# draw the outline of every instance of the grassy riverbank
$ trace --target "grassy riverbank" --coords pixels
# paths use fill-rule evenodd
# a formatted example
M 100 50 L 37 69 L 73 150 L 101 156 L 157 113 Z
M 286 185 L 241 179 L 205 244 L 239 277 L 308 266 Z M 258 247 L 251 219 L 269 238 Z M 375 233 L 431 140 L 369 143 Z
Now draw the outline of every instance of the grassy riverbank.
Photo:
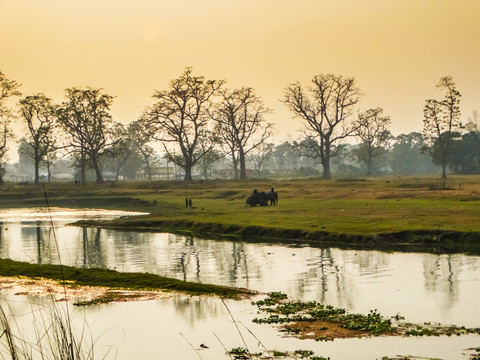
M 96 268 L 77 268 L 66 266 L 43 264 L 42 265 L 16 261 L 8 259 L 0 259 L 0 276 L 12 277 L 13 276 L 23 276 L 34 279 L 37 278 L 49 279 L 61 282 L 65 282 L 69 287 L 84 286 L 107 287 L 111 289 L 120 289 L 154 291 L 169 291 L 180 292 L 192 295 L 216 295 L 227 298 L 237 298 L 253 294 L 253 292 L 245 289 L 234 288 L 209 284 L 203 284 L 183 281 L 147 273 L 123 273 L 112 270 Z M 112 301 L 115 299 L 104 299 L 103 302 Z
M 103 226 L 150 230 L 184 230 L 212 234 L 276 238 L 341 243 L 364 244 L 374 246 L 388 243 L 401 244 L 428 244 L 452 249 L 459 246 L 467 250 L 480 244 L 480 176 L 451 177 L 445 190 L 441 190 L 438 177 L 394 177 L 326 180 L 314 179 L 295 180 L 207 181 L 186 184 L 182 182 L 144 182 L 95 185 L 76 187 L 72 184 L 46 184 L 47 196 L 51 206 L 91 207 L 144 211 L 150 215 L 104 222 Z M 7 184 L 0 188 L 0 202 L 2 207 L 45 206 L 45 197 L 41 186 Z M 273 184 L 279 194 L 279 206 L 253 207 L 246 206 L 245 201 L 254 188 L 268 191 Z M 185 209 L 185 198 L 192 198 L 193 208 Z

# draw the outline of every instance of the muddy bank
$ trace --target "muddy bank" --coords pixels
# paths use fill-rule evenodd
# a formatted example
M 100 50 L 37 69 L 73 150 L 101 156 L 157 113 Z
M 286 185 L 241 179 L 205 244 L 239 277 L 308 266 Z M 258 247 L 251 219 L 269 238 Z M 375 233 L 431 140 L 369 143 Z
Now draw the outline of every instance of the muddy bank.
M 0 276 L 0 290 L 8 290 L 14 292 L 15 295 L 27 295 L 50 296 L 51 300 L 55 302 L 64 301 L 70 301 L 79 306 L 113 302 L 143 301 L 166 298 L 176 295 L 175 293 L 158 290 L 137 290 L 115 289 L 99 286 L 80 286 L 71 281 L 61 282 L 44 278 L 31 278 L 20 276 L 10 277 Z
M 379 233 L 373 234 L 341 234 L 322 231 L 307 231 L 299 229 L 285 229 L 256 226 L 246 226 L 201 222 L 196 222 L 185 220 L 155 220 L 136 218 L 124 218 L 110 221 L 79 221 L 73 225 L 109 228 L 133 231 L 170 232 L 180 234 L 194 235 L 203 238 L 228 238 L 233 240 L 256 241 L 271 241 L 275 242 L 282 241 L 304 243 L 320 246 L 335 246 L 346 249 L 376 249 L 386 251 L 404 251 L 442 253 L 455 253 L 480 254 L 480 232 L 472 231 L 418 230 Z

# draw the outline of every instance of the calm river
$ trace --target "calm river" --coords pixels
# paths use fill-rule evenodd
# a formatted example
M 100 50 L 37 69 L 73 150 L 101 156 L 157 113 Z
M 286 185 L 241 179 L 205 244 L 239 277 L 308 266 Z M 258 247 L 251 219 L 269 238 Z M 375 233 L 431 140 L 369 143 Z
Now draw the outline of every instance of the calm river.
M 60 263 L 81 267 L 101 267 L 123 271 L 148 272 L 190 281 L 244 287 L 264 292 L 283 291 L 292 299 L 313 300 L 363 313 L 376 308 L 385 316 L 402 315 L 408 321 L 416 323 L 431 322 L 480 327 L 480 257 L 460 254 L 440 255 L 424 253 L 392 253 L 242 241 L 207 240 L 164 233 L 145 233 L 65 226 L 67 222 L 88 217 L 116 217 L 124 214 L 113 212 L 81 212 L 53 209 L 48 217 L 43 210 L 0 210 L 0 257 L 37 263 Z M 87 321 L 94 337 L 98 337 L 97 350 L 101 353 L 109 349 L 111 358 L 122 359 L 140 358 L 189 359 L 199 358 L 185 338 L 197 347 L 203 342 L 210 347 L 200 351 L 204 360 L 228 358 L 215 333 L 228 349 L 244 345 L 221 300 L 209 298 L 174 297 L 167 299 L 145 302 L 119 303 L 74 309 L 81 321 Z M 385 337 L 365 339 L 336 340 L 328 343 L 284 338 L 270 325 L 257 325 L 250 322 L 257 314 L 249 301 L 227 301 L 236 320 L 241 321 L 270 349 L 286 350 L 311 349 L 319 356 L 330 356 L 332 360 L 347 359 L 379 359 L 383 356 L 406 355 L 428 356 L 444 359 L 468 359 L 468 348 L 480 346 L 480 336 L 421 338 L 399 338 Z M 21 297 L 3 290 L 4 299 L 19 318 L 28 318 L 31 309 L 40 299 Z M 245 330 L 247 340 L 254 349 L 258 341 Z

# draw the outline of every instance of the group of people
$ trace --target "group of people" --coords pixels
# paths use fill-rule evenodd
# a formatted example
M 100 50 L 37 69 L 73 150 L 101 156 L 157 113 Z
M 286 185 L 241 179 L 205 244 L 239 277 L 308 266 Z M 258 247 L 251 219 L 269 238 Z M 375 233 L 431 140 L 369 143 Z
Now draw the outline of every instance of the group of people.
M 253 194 L 258 194 L 259 192 L 256 188 L 253 190 Z M 276 187 L 272 186 L 271 191 L 273 193 L 275 192 L 275 188 Z
M 185 198 L 185 208 L 192 208 L 192 199 L 190 198 Z

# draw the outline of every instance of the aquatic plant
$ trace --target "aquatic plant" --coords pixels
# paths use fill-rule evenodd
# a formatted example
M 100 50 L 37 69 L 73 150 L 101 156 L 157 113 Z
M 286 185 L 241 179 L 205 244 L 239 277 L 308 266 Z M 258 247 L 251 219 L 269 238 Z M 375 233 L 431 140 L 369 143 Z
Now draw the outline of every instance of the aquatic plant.
M 244 355 L 248 354 L 248 352 L 246 348 L 240 347 L 235 347 L 237 348 L 232 348 L 229 352 L 230 354 L 237 355 Z
M 298 301 L 287 301 L 286 296 L 278 296 L 278 293 L 270 293 L 266 299 L 255 302 L 259 309 L 269 314 L 267 318 L 256 318 L 252 321 L 256 323 L 279 324 L 292 322 L 307 321 L 312 322 L 317 320 L 326 322 L 337 323 L 342 327 L 352 330 L 360 330 L 375 335 L 392 332 L 392 324 L 390 319 L 385 319 L 375 310 L 371 310 L 369 314 L 365 315 L 361 314 L 349 314 L 345 309 L 319 303 L 315 301 L 306 302 Z M 283 331 L 299 333 L 298 328 L 286 326 Z
M 313 351 L 309 350 L 295 350 L 295 354 L 300 356 L 302 359 L 305 358 L 312 356 L 314 353 Z

